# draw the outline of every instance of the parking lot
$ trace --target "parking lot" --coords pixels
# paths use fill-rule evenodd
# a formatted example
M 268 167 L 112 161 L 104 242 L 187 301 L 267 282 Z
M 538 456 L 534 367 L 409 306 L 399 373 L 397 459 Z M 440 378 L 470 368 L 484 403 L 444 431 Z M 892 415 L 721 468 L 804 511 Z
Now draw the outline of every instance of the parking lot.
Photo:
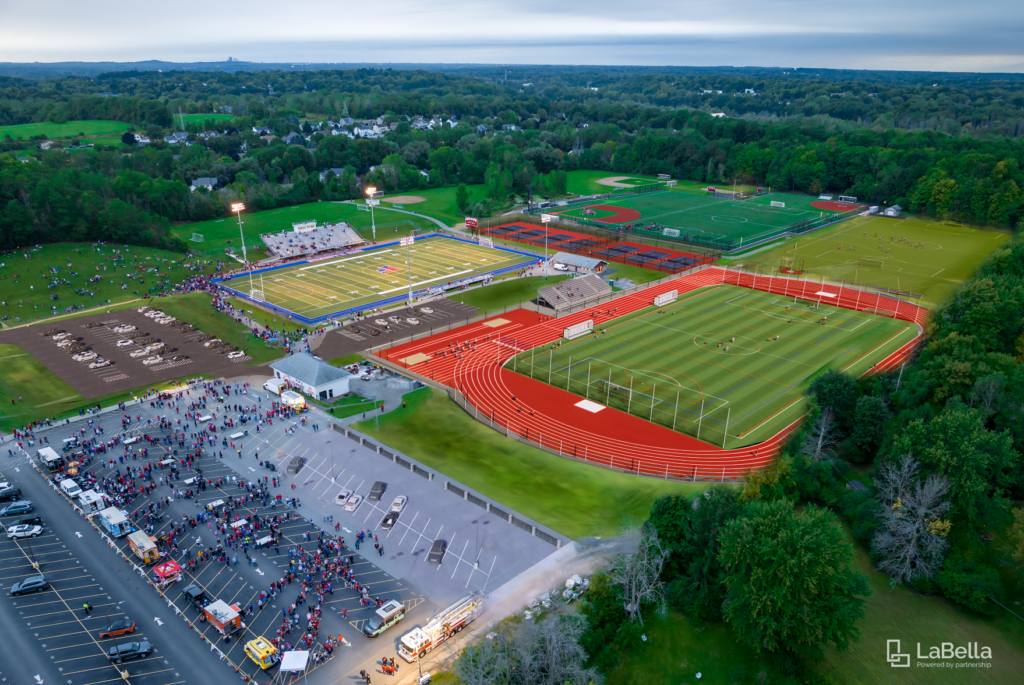
M 51 337 L 42 335 L 48 329 L 41 326 L 27 327 L 0 332 L 0 342 L 20 345 L 76 390 L 86 397 L 96 397 L 194 374 L 232 377 L 247 368 L 239 365 L 252 360 L 247 355 L 233 360 L 196 340 L 204 333 L 200 330 L 184 333 L 180 331 L 181 324 L 173 327 L 159 324 L 135 309 L 126 309 L 108 313 L 76 318 L 63 325 L 55 327 L 81 339 L 78 343 L 112 363 L 107 367 L 92 369 L 88 367 L 95 359 L 84 362 L 77 361 Z M 137 344 L 120 347 L 116 343 L 128 340 L 136 333 L 147 333 L 149 337 L 164 343 L 166 352 L 159 353 L 163 357 L 180 355 L 188 358 L 177 361 L 166 360 L 155 364 L 142 363 L 153 355 L 131 356 L 143 349 Z M 137 330 L 124 334 L 117 333 L 112 329 L 121 325 L 133 325 Z M 226 341 L 239 347 L 241 341 Z M 91 328 L 87 326 L 97 323 L 102 325 Z
M 377 607 L 361 607 L 356 591 L 338 586 L 325 600 L 319 638 L 338 635 L 348 643 L 334 650 L 334 658 L 309 677 L 333 678 L 369 667 L 382 656 L 396 656 L 399 637 L 473 589 L 492 590 L 555 551 L 556 547 L 467 498 L 454 483 L 449 490 L 440 474 L 427 477 L 328 427 L 328 418 L 310 411 L 306 426 L 295 420 L 274 419 L 272 425 L 247 422 L 248 435 L 235 441 L 227 437 L 240 431 L 238 426 L 218 431 L 214 447 L 208 444 L 195 466 L 212 485 L 191 499 L 173 499 L 153 534 L 158 537 L 185 514 L 193 517 L 210 503 L 246 495 L 236 481 L 284 478 L 271 494 L 299 498 L 300 507 L 266 506 L 253 499 L 232 514 L 280 517 L 279 546 L 249 551 L 255 565 L 248 565 L 240 550 L 228 550 L 228 563 L 208 562 L 185 573 L 185 578 L 167 590 L 171 608 L 143 583 L 142 599 L 182 613 L 208 641 L 221 637 L 211 625 L 197 623 L 199 611 L 188 607 L 179 594 L 184 587 L 195 582 L 212 598 L 254 609 L 243 637 L 217 647 L 243 672 L 256 678 L 259 668 L 243 655 L 243 643 L 255 636 L 273 637 L 281 623 L 281 609 L 296 598 L 296 584 L 287 587 L 262 610 L 256 609 L 260 593 L 281 577 L 289 563 L 289 549 L 315 550 L 317 532 L 344 537 L 357 581 L 369 587 L 370 597 L 401 600 L 409 610 L 405 619 L 382 637 L 370 641 L 359 632 Z M 106 429 L 101 439 L 145 435 L 158 438 L 168 434 L 147 421 L 161 414 L 172 419 L 175 431 L 195 432 L 194 425 L 176 424 L 190 403 L 202 397 L 208 400 L 203 413 L 215 415 L 217 424 L 240 415 L 231 405 L 267 411 L 272 400 L 270 394 L 250 388 L 245 395 L 232 393 L 221 402 L 193 388 L 174 406 L 150 407 L 148 403 L 131 408 L 132 423 L 122 427 L 122 413 L 109 414 L 97 423 Z M 95 462 L 86 467 L 98 478 L 125 473 L 125 469 L 184 455 L 179 443 L 156 445 L 139 442 L 130 449 L 148 448 L 148 455 L 122 461 L 123 444 L 98 457 L 115 461 Z M 199 548 L 217 544 L 212 529 L 203 523 L 184 534 L 175 560 L 195 559 Z M 379 524 L 397 494 L 408 499 L 392 530 L 384 531 Z M 162 483 L 151 495 L 138 497 L 127 508 L 130 512 L 147 510 L 154 498 L 172 495 L 172 487 Z M 334 500 L 344 488 L 365 498 L 352 513 Z M 427 563 L 427 555 L 435 540 L 444 540 L 448 546 L 440 564 Z M 376 480 L 388 483 L 380 502 L 367 501 L 365 497 Z M 296 475 L 285 473 L 292 456 L 306 459 Z M 48 431 L 50 443 L 57 443 L 72 431 L 67 428 Z M 368 541 L 355 551 L 354 538 L 361 531 L 367 531 Z M 133 557 L 124 537 L 114 543 L 126 556 Z M 276 465 L 277 471 L 260 468 L 261 461 Z M 100 552 L 116 559 L 114 550 L 100 548 Z M 182 480 L 197 475 L 183 468 Z M 375 550 L 372 535 L 376 534 L 382 550 Z M 155 470 L 156 483 L 168 472 Z M 181 479 L 173 483 L 175 489 L 186 489 Z

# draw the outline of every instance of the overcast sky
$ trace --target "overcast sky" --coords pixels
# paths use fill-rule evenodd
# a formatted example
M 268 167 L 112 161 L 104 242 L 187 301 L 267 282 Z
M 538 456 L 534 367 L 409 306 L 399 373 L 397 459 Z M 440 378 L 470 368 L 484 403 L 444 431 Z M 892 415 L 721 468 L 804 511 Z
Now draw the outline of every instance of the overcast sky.
M 135 61 L 153 59 L 184 62 L 224 60 L 229 56 L 249 61 L 509 63 L 516 64 L 755 65 L 948 71 L 1024 71 L 1024 2 L 1017 0 L 864 0 L 852 3 L 817 0 L 732 0 L 728 3 L 688 0 L 633 2 L 618 0 L 412 1 L 294 3 L 266 0 L 214 0 L 202 3 L 143 3 L 121 0 L 0 0 L 0 61 Z

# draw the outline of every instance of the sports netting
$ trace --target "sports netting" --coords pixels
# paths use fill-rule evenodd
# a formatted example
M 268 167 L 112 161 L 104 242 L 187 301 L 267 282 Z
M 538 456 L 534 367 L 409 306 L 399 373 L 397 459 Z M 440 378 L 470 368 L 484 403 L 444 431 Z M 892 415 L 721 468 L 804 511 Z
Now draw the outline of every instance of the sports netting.
M 570 251 L 591 247 L 600 243 L 601 241 L 590 239 L 581 239 L 568 242 L 558 247 Z
M 532 243 L 543 243 L 546 241 L 549 243 L 557 243 L 572 240 L 575 236 L 562 234 L 556 234 L 554 235 L 541 236 L 528 241 Z
M 624 256 L 638 251 L 642 248 L 631 246 L 614 246 L 595 253 L 595 256 L 610 258 L 612 259 L 624 257 Z
M 677 257 L 677 258 L 666 260 L 659 263 L 658 267 L 662 269 L 667 269 L 671 271 L 683 270 L 700 263 L 700 260 L 688 257 Z
M 516 235 L 517 238 L 542 236 L 545 235 L 546 231 L 535 229 L 519 231 Z
M 522 226 L 502 226 L 489 229 L 488 232 L 499 236 L 506 236 L 506 235 L 518 232 L 522 230 Z

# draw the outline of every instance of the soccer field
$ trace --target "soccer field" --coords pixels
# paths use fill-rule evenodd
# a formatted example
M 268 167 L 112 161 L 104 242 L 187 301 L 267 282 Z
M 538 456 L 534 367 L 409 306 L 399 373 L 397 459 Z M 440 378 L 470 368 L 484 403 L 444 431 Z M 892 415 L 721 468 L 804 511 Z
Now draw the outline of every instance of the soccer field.
M 678 188 L 608 198 L 554 213 L 570 218 L 608 227 L 632 226 L 636 232 L 662 237 L 677 237 L 703 244 L 712 243 L 726 248 L 784 233 L 788 230 L 804 230 L 843 211 L 852 211 L 860 206 L 821 201 L 813 197 L 774 193 L 743 199 L 717 197 L 700 190 Z
M 436 235 L 416 238 L 415 243 L 407 249 L 396 242 L 383 245 L 354 254 L 311 263 L 305 262 L 253 272 L 251 279 L 252 289 L 262 291 L 265 302 L 294 315 L 301 321 L 312 323 L 332 316 L 343 315 L 408 299 L 410 285 L 417 296 L 426 290 L 451 287 L 466 280 L 516 271 L 536 261 L 535 257 L 499 247 L 482 247 L 466 240 Z M 218 283 L 243 297 L 250 296 L 250 274 L 244 273 Z
M 668 305 L 648 308 L 613 321 L 594 334 L 568 342 L 525 351 L 504 367 L 561 388 L 597 403 L 620 409 L 700 439 L 719 447 L 733 448 L 764 441 L 801 416 L 804 409 L 803 392 L 814 378 L 832 368 L 858 376 L 917 336 L 917 324 L 821 304 L 795 303 L 792 299 L 727 285 L 699 289 Z

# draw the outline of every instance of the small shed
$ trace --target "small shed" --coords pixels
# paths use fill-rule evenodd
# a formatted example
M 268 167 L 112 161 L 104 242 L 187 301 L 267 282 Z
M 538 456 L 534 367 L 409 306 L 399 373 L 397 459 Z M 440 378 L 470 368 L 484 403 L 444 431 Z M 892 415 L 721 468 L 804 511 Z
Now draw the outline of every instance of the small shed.
M 568 271 L 580 273 L 598 273 L 603 270 L 607 263 L 598 259 L 565 252 L 557 252 L 550 260 L 553 265 L 564 265 Z
M 888 217 L 898 217 L 902 211 L 902 208 L 898 205 L 894 205 L 889 207 L 884 210 L 884 215 Z
M 275 378 L 285 381 L 290 387 L 298 389 L 310 396 L 322 400 L 326 400 L 349 392 L 349 382 L 351 374 L 307 353 L 301 352 L 274 362 L 269 366 L 274 370 Z M 282 403 L 287 393 L 282 393 Z

